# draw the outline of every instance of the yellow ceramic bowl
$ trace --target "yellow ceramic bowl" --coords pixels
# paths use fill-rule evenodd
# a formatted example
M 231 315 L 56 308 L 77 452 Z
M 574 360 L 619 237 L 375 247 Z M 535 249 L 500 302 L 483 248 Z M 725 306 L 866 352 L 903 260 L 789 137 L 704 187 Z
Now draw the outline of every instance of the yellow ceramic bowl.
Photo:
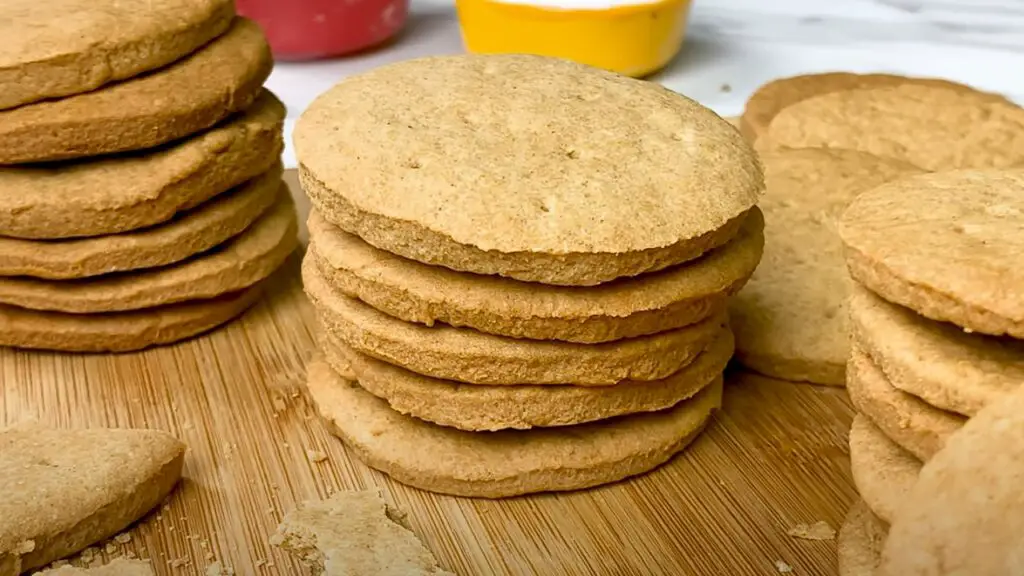
M 559 57 L 637 77 L 648 75 L 662 68 L 678 53 L 683 41 L 691 0 L 656 0 L 651 3 L 599 8 L 559 8 L 497 2 L 493 0 L 455 0 L 467 50 L 477 53 L 525 53 Z

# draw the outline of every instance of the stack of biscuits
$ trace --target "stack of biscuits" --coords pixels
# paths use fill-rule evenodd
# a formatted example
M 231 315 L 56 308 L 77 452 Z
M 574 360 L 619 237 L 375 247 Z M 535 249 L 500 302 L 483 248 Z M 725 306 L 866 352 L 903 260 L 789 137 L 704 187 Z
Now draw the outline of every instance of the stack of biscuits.
M 739 123 L 742 133 L 758 150 L 765 172 L 767 191 L 759 204 L 766 218 L 766 248 L 761 266 L 734 300 L 730 312 L 737 343 L 736 359 L 750 369 L 782 380 L 839 386 L 846 384 L 845 367 L 850 354 L 848 301 L 855 288 L 844 268 L 843 246 L 836 229 L 841 213 L 858 195 L 886 183 L 926 172 L 973 168 L 1001 168 L 1024 164 L 1024 110 L 1003 97 L 946 80 L 882 74 L 857 74 L 836 72 L 782 78 L 761 86 L 749 99 Z
M 722 373 L 734 350 L 726 315 L 727 302 L 755 270 L 763 249 L 763 218 L 755 205 L 763 189 L 763 173 L 751 148 L 727 122 L 692 101 L 658 86 L 563 61 L 533 55 L 431 57 L 389 65 L 346 80 L 319 97 L 300 118 L 295 134 L 300 180 L 314 207 L 309 219 L 310 246 L 303 264 L 304 286 L 321 320 L 320 357 L 309 366 L 308 389 L 326 423 L 367 464 L 404 483 L 434 492 L 491 498 L 543 491 L 580 489 L 647 472 L 681 451 L 702 429 L 722 399 Z
M 266 279 L 298 245 L 294 206 L 280 176 L 284 106 L 262 87 L 273 61 L 259 26 L 236 16 L 232 0 L 154 0 L 140 3 L 109 0 L 9 0 L 0 5 L 0 345 L 68 351 L 125 351 L 178 341 L 208 330 L 239 315 L 257 300 Z
M 846 264 L 855 284 L 849 306 L 852 347 L 847 374 L 847 389 L 857 413 L 850 434 L 852 472 L 861 500 L 850 513 L 840 539 L 841 573 L 845 576 L 872 575 L 879 561 L 888 527 L 902 522 L 905 503 L 913 490 L 924 465 L 937 456 L 968 419 L 1001 401 L 1024 383 L 1024 270 L 1020 265 L 1024 255 L 1024 170 L 960 170 L 913 176 L 883 185 L 858 197 L 844 214 L 838 229 L 846 250 Z M 976 450 L 999 450 L 977 445 Z

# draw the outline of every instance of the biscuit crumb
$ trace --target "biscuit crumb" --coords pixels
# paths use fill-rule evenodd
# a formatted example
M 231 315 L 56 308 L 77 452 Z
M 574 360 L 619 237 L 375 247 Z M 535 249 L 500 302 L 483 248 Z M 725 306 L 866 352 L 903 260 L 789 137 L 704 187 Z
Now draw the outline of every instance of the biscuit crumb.
M 834 540 L 837 532 L 823 520 L 810 525 L 804 524 L 798 524 L 787 531 L 788 535 L 799 539 L 819 541 Z
M 792 566 L 785 562 L 781 560 L 777 560 L 775 563 L 775 567 L 778 573 L 783 574 L 787 574 L 794 572 Z
M 178 568 L 186 566 L 191 563 L 188 557 L 184 557 L 173 559 L 168 561 L 168 565 L 174 568 Z
M 205 571 L 205 576 L 234 576 L 234 568 L 223 566 L 220 560 L 209 564 Z
M 310 449 L 306 451 L 307 457 L 311 462 L 316 463 L 321 463 L 327 460 L 328 456 L 322 451 Z
M 112 555 L 118 552 L 117 546 L 112 542 L 107 542 L 104 547 L 104 552 L 108 555 Z
M 12 551 L 13 555 L 18 556 L 24 555 L 30 553 L 34 551 L 36 546 L 35 541 L 30 539 L 20 542 L 16 545 Z
M 129 533 L 121 533 L 114 536 L 114 541 L 121 545 L 125 545 L 131 542 L 132 538 Z

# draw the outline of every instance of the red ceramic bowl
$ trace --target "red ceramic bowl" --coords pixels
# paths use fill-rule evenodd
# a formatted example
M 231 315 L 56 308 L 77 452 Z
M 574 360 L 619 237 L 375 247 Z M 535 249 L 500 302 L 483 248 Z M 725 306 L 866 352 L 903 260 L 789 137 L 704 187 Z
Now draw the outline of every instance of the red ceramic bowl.
M 258 22 L 263 28 L 276 58 L 282 60 L 307 60 L 342 55 L 371 47 L 390 39 L 405 25 L 408 9 L 408 0 L 236 0 L 237 9 L 240 14 Z

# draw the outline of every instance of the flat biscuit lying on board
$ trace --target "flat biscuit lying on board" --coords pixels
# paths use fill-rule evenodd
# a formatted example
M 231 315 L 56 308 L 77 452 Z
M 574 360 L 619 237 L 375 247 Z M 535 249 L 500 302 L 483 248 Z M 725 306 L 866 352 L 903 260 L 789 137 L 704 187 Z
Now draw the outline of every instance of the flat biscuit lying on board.
M 0 485 L 5 488 L 0 504 L 0 574 L 19 574 L 68 556 L 117 533 L 158 505 L 171 491 L 180 478 L 186 446 L 167 433 L 154 430 L 100 429 L 60 430 L 30 423 L 0 431 Z
M 890 522 L 894 519 L 900 506 L 917 480 L 922 465 L 921 461 L 895 443 L 866 416 L 859 414 L 854 417 L 850 432 L 850 448 L 851 470 L 855 486 L 866 506 L 883 521 Z
M 116 558 L 106 565 L 84 568 L 79 568 L 67 565 L 36 573 L 36 576 L 150 576 L 154 574 L 151 563 L 147 561 Z
M 954 325 L 927 319 L 903 307 L 889 303 L 859 285 L 854 290 L 849 305 L 852 336 L 894 387 L 920 398 L 934 407 L 972 417 L 985 406 L 1024 385 L 1024 341 L 967 333 Z
M 358 351 L 426 376 L 469 383 L 504 385 L 539 384 L 547 385 L 568 384 L 599 386 L 613 385 L 625 380 L 661 380 L 687 365 L 712 342 L 726 324 L 726 315 L 722 313 L 690 326 L 660 334 L 601 344 L 576 344 L 567 342 L 520 340 L 487 334 L 469 329 L 439 325 L 428 327 L 395 319 L 337 291 L 326 282 L 310 259 L 305 258 L 302 268 L 304 287 L 318 313 L 323 329 Z
M 0 10 L 0 110 L 42 100 L 87 92 L 109 83 L 132 77 L 171 63 L 193 52 L 226 30 L 234 17 L 234 3 L 230 0 L 151 0 L 143 4 L 113 0 L 4 0 Z
M 858 344 L 853 342 L 849 363 L 847 388 L 851 402 L 858 411 L 867 416 L 896 443 L 913 454 L 922 461 L 926 461 L 939 451 L 950 436 L 961 428 L 966 419 L 961 415 L 941 410 L 929 405 L 917 397 L 897 389 L 887 380 L 884 373 Z
M 271 538 L 271 544 L 295 554 L 318 575 L 331 576 L 455 576 L 441 567 L 434 556 L 421 542 L 404 521 L 404 514 L 386 503 L 375 490 L 338 492 L 327 500 L 316 502 L 308 501 L 286 515 Z
M 1024 163 L 1024 109 L 1010 102 L 984 93 L 910 84 L 896 86 L 833 92 L 808 98 L 779 111 L 758 143 L 758 148 L 789 148 L 818 147 L 851 149 L 905 161 L 930 171 L 942 171 L 960 168 L 1005 168 Z
M 279 158 L 283 145 L 282 129 L 286 108 L 269 92 L 264 90 L 250 107 L 207 131 L 153 150 L 54 164 L 0 167 L 0 235 L 29 239 L 53 239 L 96 236 L 126 232 L 168 221 L 177 213 L 194 207 L 272 168 Z
M 706 387 L 722 380 L 722 374 L 733 352 L 733 337 L 727 329 L 723 331 L 694 361 L 666 379 L 649 382 L 626 381 L 606 387 L 517 385 L 507 386 L 470 385 L 420 375 L 359 353 L 329 334 L 321 335 L 320 344 L 326 360 L 339 373 L 352 372 L 362 388 L 384 400 L 398 412 L 437 424 L 472 431 L 486 431 L 574 425 L 631 414 L 664 410 L 690 398 Z
M 767 190 L 759 205 L 765 215 L 765 248 L 761 263 L 747 284 L 730 303 L 730 320 L 737 337 L 737 359 L 749 368 L 766 375 L 787 380 L 840 386 L 844 384 L 846 361 L 849 355 L 846 301 L 852 284 L 844 265 L 843 246 L 836 231 L 836 223 L 846 206 L 862 192 L 888 181 L 921 171 L 908 164 L 849 150 L 798 149 L 762 153 Z
M 314 206 L 329 222 L 383 250 L 421 262 L 463 271 L 559 285 L 590 285 L 658 270 L 690 260 L 730 240 L 763 191 L 763 178 L 755 153 L 729 123 L 695 102 L 653 83 L 635 80 L 560 59 L 526 55 L 462 55 L 415 59 L 392 64 L 346 79 L 317 98 L 298 120 L 294 136 L 300 179 Z
M 196 133 L 245 108 L 259 95 L 273 65 L 269 47 L 258 24 L 237 17 L 228 31 L 190 56 L 160 70 L 94 91 L 57 100 L 36 103 L 0 112 L 0 165 L 88 157 L 111 153 L 149 148 Z
M 918 481 L 903 503 L 893 523 L 883 551 L 879 576 L 914 576 L 960 574 L 975 576 L 1005 576 L 1021 574 L 1024 567 L 1024 548 L 1021 544 L 1024 529 L 1024 445 L 1024 389 L 1018 389 L 985 408 L 965 424 L 962 430 L 949 439 L 945 448 L 923 467 Z
M 999 336 L 1006 335 L 1024 339 L 1024 268 L 1021 264 L 1024 241 L 1024 169 L 1011 171 L 967 170 L 914 176 L 885 184 L 858 197 L 845 212 L 838 228 L 846 249 L 848 269 L 853 278 L 884 299 L 906 307 L 933 320 L 948 321 L 972 331 Z
M 0 276 L 27 276 L 52 280 L 77 279 L 117 272 L 154 268 L 178 262 L 211 249 L 242 233 L 273 205 L 283 192 L 282 176 L 283 168 L 280 163 L 269 171 L 186 212 L 181 213 L 169 222 L 139 230 L 104 236 L 46 241 L 16 239 L 0 236 Z
M 740 130 L 748 140 L 755 141 L 766 133 L 773 118 L 783 109 L 806 99 L 823 94 L 856 89 L 893 86 L 908 84 L 937 87 L 963 91 L 979 92 L 968 86 L 943 79 L 911 77 L 880 73 L 859 74 L 844 72 L 828 72 L 782 78 L 766 83 L 756 90 L 747 101 L 739 123 Z M 1007 100 L 999 95 L 987 94 L 994 99 Z
M 762 252 L 764 219 L 755 207 L 734 240 L 692 262 L 647 275 L 592 287 L 565 287 L 521 282 L 512 279 L 455 272 L 443 267 L 425 265 L 381 251 L 327 223 L 315 210 L 309 217 L 310 245 L 308 253 L 326 279 L 337 289 L 399 319 L 433 326 L 436 321 L 508 337 L 588 343 L 599 343 L 656 333 L 689 325 L 725 309 L 727 299 L 743 286 L 758 264 Z
M 425 490 L 466 497 L 500 498 L 538 492 L 577 490 L 613 482 L 650 471 L 678 454 L 699 434 L 721 403 L 722 386 L 716 383 L 672 409 L 565 428 L 503 431 L 484 433 L 463 431 L 434 425 L 395 412 L 384 401 L 361 389 L 355 382 L 345 380 L 319 358 L 309 365 L 308 390 L 325 422 L 363 462 L 402 483 Z
M 184 340 L 206 332 L 239 316 L 257 302 L 263 293 L 268 280 L 263 280 L 246 289 L 207 300 L 192 301 L 153 308 L 114 313 L 86 314 L 73 314 L 29 310 L 11 306 L 0 305 L 0 346 L 71 352 L 127 352 Z
M 880 562 L 882 550 L 888 533 L 888 526 L 870 511 L 863 501 L 858 501 L 851 508 L 839 532 L 838 545 L 838 564 L 839 576 L 876 576 L 876 570 Z
M 297 224 L 294 204 L 286 186 L 279 186 L 275 204 L 244 232 L 212 250 L 179 263 L 161 268 L 128 272 L 77 280 L 44 280 L 19 277 L 0 277 L 0 303 L 36 310 L 47 310 L 82 314 L 136 310 L 191 300 L 205 299 L 244 289 L 267 277 L 281 265 L 297 246 Z

